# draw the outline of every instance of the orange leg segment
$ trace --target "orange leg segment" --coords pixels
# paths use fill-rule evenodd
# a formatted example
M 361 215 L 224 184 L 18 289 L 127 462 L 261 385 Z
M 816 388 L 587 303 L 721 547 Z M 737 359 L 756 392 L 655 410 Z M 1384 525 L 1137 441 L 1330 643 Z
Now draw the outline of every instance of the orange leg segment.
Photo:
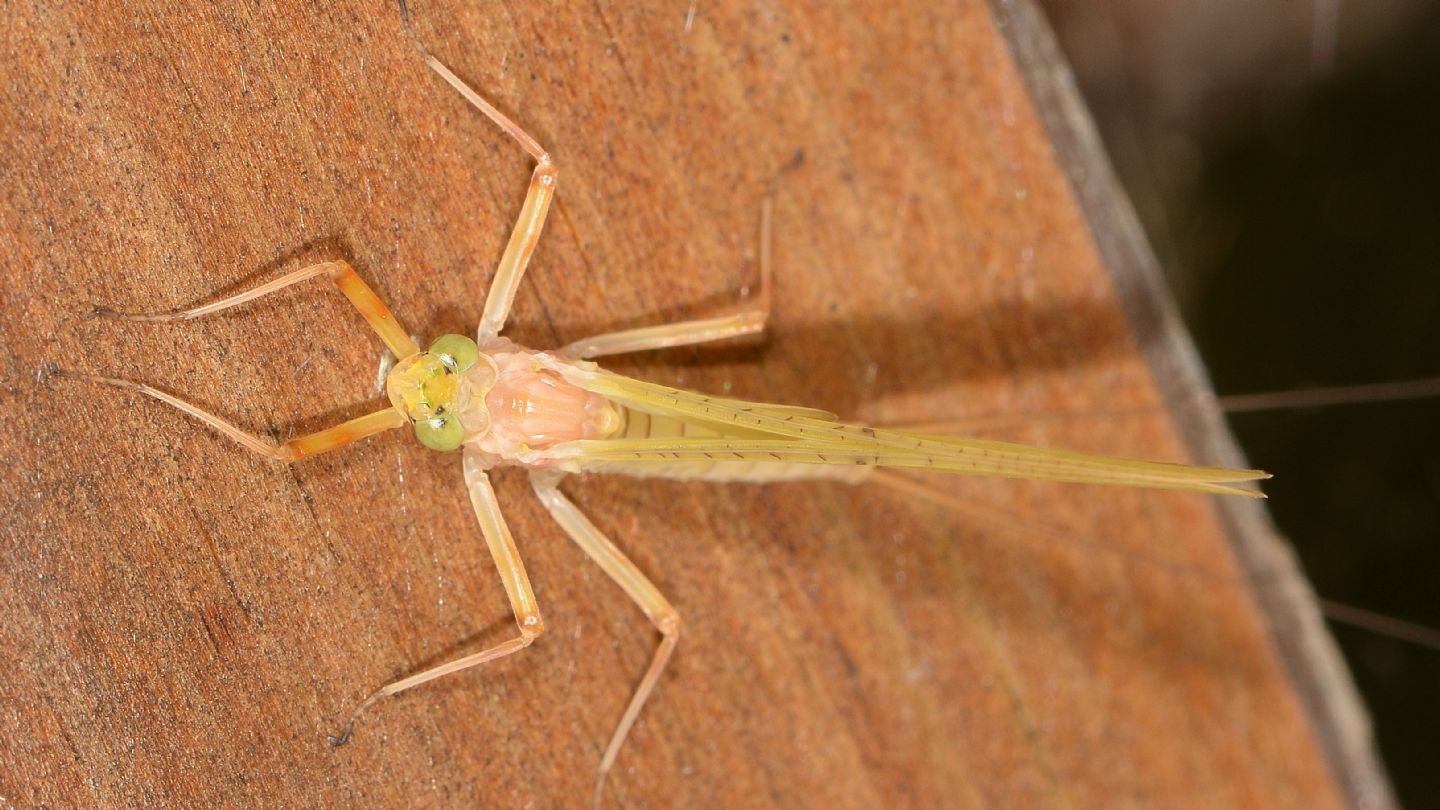
M 54 375 L 64 378 L 80 379 L 135 391 L 170 405 L 195 418 L 249 450 L 265 457 L 285 462 L 290 462 L 329 451 L 387 430 L 409 424 L 409 419 L 393 407 L 353 419 L 334 427 L 290 440 L 278 446 L 242 429 L 230 422 L 178 397 L 145 384 L 129 380 L 97 376 L 55 369 Z
M 418 352 L 419 348 L 400 325 L 388 308 L 346 261 L 334 260 L 307 266 L 254 288 L 209 304 L 175 312 L 147 314 L 123 313 L 97 306 L 86 317 L 105 317 L 123 320 L 161 322 L 188 320 L 220 312 L 318 276 L 330 278 L 397 357 L 402 359 Z
M 275 455 L 283 460 L 292 461 L 323 453 L 384 431 L 410 424 L 410 420 L 403 414 L 392 407 L 341 423 L 334 427 L 289 440 L 275 450 Z

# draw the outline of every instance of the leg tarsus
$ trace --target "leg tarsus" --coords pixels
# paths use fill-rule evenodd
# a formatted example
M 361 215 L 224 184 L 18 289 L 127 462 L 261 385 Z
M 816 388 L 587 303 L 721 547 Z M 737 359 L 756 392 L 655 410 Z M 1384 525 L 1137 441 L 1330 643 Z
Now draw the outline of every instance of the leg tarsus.
M 543 624 L 537 622 L 533 629 L 522 624 L 520 637 L 506 641 L 482 651 L 421 672 L 386 685 L 368 696 L 351 714 L 338 734 L 327 737 L 331 745 L 337 747 L 344 745 L 350 738 L 356 722 L 361 714 L 381 698 L 391 696 L 434 679 L 515 653 L 527 647 L 543 633 Z
M 333 747 L 340 747 L 345 745 L 352 736 L 355 724 L 360 715 L 379 698 L 384 695 L 383 691 L 377 691 L 371 695 L 354 710 L 341 728 L 338 734 L 327 736 L 327 742 Z
M 63 378 L 83 380 L 135 391 L 172 406 L 208 425 L 252 452 L 277 460 L 289 461 L 279 453 L 281 448 L 239 428 L 231 422 L 209 413 L 186 401 L 148 385 L 130 380 L 92 375 L 59 369 L 55 369 L 53 375 Z
M 360 719 L 360 712 L 366 711 L 374 701 L 374 694 L 357 708 L 346 719 L 346 724 L 340 727 L 340 733 L 325 736 L 325 741 L 333 748 L 338 748 L 350 741 L 350 736 L 356 728 L 356 719 Z
M 606 779 L 631 728 L 678 644 L 681 623 L 677 613 L 665 628 L 661 628 L 662 640 L 652 657 L 651 663 L 612 736 L 598 769 L 592 805 L 598 810 Z
M 347 721 L 338 734 L 327 736 L 327 743 L 334 747 L 341 747 L 347 744 L 353 731 L 354 717 Z
M 422 47 L 422 53 L 429 67 L 494 123 L 518 142 L 537 162 L 542 167 L 553 166 L 550 157 L 545 149 L 521 127 L 462 80 L 442 62 Z

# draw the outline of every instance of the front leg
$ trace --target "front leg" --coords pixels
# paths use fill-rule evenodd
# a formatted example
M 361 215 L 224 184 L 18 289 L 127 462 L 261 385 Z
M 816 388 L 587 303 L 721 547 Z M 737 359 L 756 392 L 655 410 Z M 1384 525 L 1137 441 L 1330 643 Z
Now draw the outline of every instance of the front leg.
M 313 264 L 251 289 L 208 304 L 184 310 L 161 313 L 123 313 L 103 307 L 96 307 L 86 314 L 86 319 L 100 317 L 121 320 L 157 322 L 184 321 L 215 314 L 271 294 L 313 278 L 322 277 L 329 279 L 336 285 L 397 358 L 406 358 L 418 352 L 420 348 L 401 326 L 383 302 L 345 260 L 333 260 Z
M 409 357 L 419 352 L 419 347 L 400 325 L 388 308 L 345 260 L 333 260 L 307 266 L 256 287 L 211 303 L 183 310 L 158 313 L 124 313 L 102 307 L 95 308 L 86 316 L 132 321 L 159 322 L 186 321 L 222 312 L 314 278 L 326 278 L 336 285 L 391 351 L 399 358 Z M 390 407 L 321 431 L 292 439 L 278 446 L 180 398 L 145 384 L 128 380 L 56 370 L 56 376 L 76 378 L 137 391 L 183 411 L 255 453 L 281 461 L 290 462 L 335 449 L 350 443 L 409 423 L 404 415 Z

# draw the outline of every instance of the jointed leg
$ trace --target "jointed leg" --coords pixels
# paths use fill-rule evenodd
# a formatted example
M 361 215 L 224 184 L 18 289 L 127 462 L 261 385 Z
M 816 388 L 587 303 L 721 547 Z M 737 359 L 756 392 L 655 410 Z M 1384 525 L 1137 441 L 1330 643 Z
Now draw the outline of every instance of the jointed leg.
M 335 260 L 308 266 L 249 290 L 212 303 L 186 310 L 167 313 L 147 314 L 128 314 L 102 308 L 93 309 L 87 317 L 106 317 L 124 320 L 161 322 L 193 319 L 225 310 L 248 302 L 317 276 L 325 276 L 331 279 L 398 358 L 408 357 L 418 352 L 419 348 L 398 323 L 391 312 L 372 290 L 344 260 Z
M 730 315 L 614 332 L 575 341 L 559 350 L 560 354 L 567 357 L 586 358 L 709 342 L 763 332 L 771 310 L 772 271 L 771 266 L 771 198 L 767 197 L 762 204 L 760 254 L 761 285 L 757 298 L 749 308 Z
M 154 322 L 188 320 L 223 311 L 312 278 L 323 276 L 331 279 L 396 356 L 409 357 L 419 350 L 384 304 L 346 262 L 338 260 L 310 265 L 249 290 L 206 305 L 168 313 L 140 314 L 122 313 L 103 308 L 95 308 L 88 316 Z M 392 407 L 351 420 L 337 426 L 288 441 L 278 446 L 245 431 L 226 420 L 172 395 L 141 383 L 120 379 L 57 371 L 58 376 L 77 378 L 137 391 L 173 406 L 196 418 L 250 450 L 266 457 L 288 462 L 331 450 L 360 439 L 407 424 L 407 418 Z
M 280 461 L 289 462 L 328 451 L 387 430 L 408 424 L 409 420 L 397 410 L 389 408 L 350 420 L 334 427 L 290 440 L 278 446 L 243 430 L 226 420 L 170 394 L 145 384 L 127 380 L 56 370 L 56 376 L 80 379 L 138 391 L 187 413 L 257 454 Z
M 536 140 L 467 85 L 443 64 L 427 53 L 425 58 L 430 67 L 480 111 L 519 143 L 537 162 L 528 191 L 516 224 L 490 286 L 478 331 L 480 341 L 498 335 L 504 326 L 531 256 L 536 248 L 554 193 L 558 172 L 549 155 Z
M 680 616 L 660 592 L 618 548 L 596 528 L 574 504 L 559 491 L 557 473 L 531 472 L 532 486 L 540 500 L 561 527 L 643 611 L 663 636 L 652 660 L 613 734 L 598 769 L 594 801 L 597 808 L 605 778 L 612 767 L 632 725 L 656 684 L 678 641 L 681 623 Z
M 495 493 L 484 470 L 476 458 L 467 453 L 464 460 L 465 479 L 481 530 L 499 572 L 521 635 L 490 648 L 388 684 L 368 697 L 353 713 L 339 734 L 329 739 L 333 745 L 342 745 L 348 740 L 357 716 L 381 697 L 392 695 L 442 676 L 509 655 L 530 645 L 544 630 L 543 622 L 534 594 L 510 532 L 505 522 Z

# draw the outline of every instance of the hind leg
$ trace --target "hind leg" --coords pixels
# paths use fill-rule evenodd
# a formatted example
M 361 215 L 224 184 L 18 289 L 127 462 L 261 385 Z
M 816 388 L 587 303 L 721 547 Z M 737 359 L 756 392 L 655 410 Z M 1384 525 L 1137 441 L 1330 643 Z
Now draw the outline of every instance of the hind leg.
M 771 197 L 766 197 L 762 205 L 760 249 L 760 291 L 749 307 L 730 315 L 608 333 L 572 342 L 558 351 L 563 356 L 586 359 L 609 355 L 712 342 L 746 335 L 763 333 L 771 311 L 772 281 L 771 254 Z

